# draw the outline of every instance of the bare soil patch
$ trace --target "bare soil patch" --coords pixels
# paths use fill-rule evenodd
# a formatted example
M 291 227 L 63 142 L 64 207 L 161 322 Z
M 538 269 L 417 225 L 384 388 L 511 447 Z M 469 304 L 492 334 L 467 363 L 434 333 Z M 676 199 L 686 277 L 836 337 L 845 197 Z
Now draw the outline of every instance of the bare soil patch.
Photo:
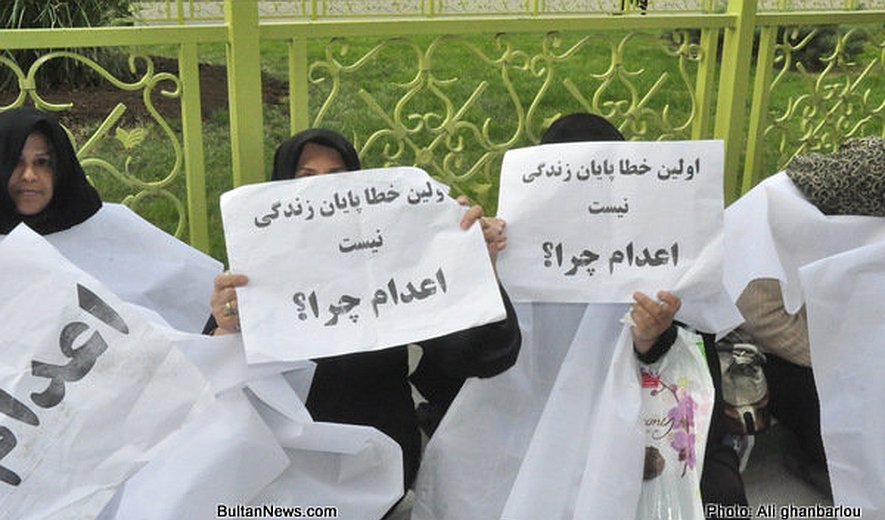
M 83 125 L 104 120 L 120 102 L 126 106 L 125 121 L 142 121 L 151 118 L 143 100 L 143 90 L 131 91 L 122 90 L 102 79 L 97 85 L 80 87 L 54 87 L 46 89 L 37 88 L 40 96 L 50 103 L 73 103 L 73 108 L 55 114 L 68 129 Z M 224 65 L 200 64 L 201 113 L 204 121 L 217 111 L 228 108 L 227 70 Z M 280 109 L 287 110 L 288 87 L 286 82 L 264 73 L 262 79 L 263 100 L 265 104 L 280 105 Z M 160 82 L 152 92 L 151 99 L 154 106 L 163 117 L 175 119 L 180 115 L 181 103 L 179 98 L 172 98 L 162 95 L 160 91 L 174 89 L 172 82 Z M 177 60 L 154 56 L 153 61 L 156 72 L 168 72 L 177 75 Z M 13 101 L 18 93 L 5 89 L 0 94 L 0 104 L 5 105 Z

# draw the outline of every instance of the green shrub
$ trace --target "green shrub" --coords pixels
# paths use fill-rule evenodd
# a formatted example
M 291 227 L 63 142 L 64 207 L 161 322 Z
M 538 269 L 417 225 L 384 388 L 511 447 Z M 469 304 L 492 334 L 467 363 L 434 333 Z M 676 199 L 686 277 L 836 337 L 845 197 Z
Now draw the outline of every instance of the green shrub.
M 32 28 L 60 28 L 95 27 L 131 23 L 132 11 L 132 0 L 1 0 L 0 5 L 0 27 L 7 29 Z M 116 48 L 69 48 L 65 49 L 40 49 L 4 50 L 3 55 L 17 63 L 25 74 L 34 62 L 41 56 L 53 50 L 66 50 L 80 54 L 95 61 L 117 77 L 125 77 L 128 72 L 127 57 Z M 39 69 L 36 83 L 42 87 L 71 86 L 86 86 L 95 84 L 100 80 L 88 66 L 79 61 L 71 59 L 56 59 L 48 62 Z M 17 81 L 12 71 L 3 66 L 0 70 L 0 87 L 7 89 Z
M 845 36 L 844 28 L 841 33 L 838 26 L 821 26 L 815 36 L 805 45 L 793 52 L 793 65 L 801 63 L 805 70 L 815 72 L 823 70 L 829 63 L 823 59 L 830 57 L 836 49 L 838 40 Z M 864 52 L 864 47 L 869 37 L 867 33 L 862 31 L 855 31 L 848 36 L 845 42 L 844 53 L 838 58 L 850 61 Z M 786 39 L 791 45 L 795 45 L 809 36 L 815 27 L 804 26 L 791 29 L 781 28 L 778 33 L 778 41 L 782 43 Z
M 836 48 L 838 39 L 843 37 L 849 28 L 831 25 L 829 26 L 801 26 L 790 28 L 779 27 L 776 41 L 780 44 L 787 42 L 792 46 L 800 45 L 817 28 L 817 33 L 808 41 L 792 52 L 791 68 L 795 69 L 800 62 L 805 70 L 811 72 L 818 72 L 823 70 L 829 62 L 823 59 L 831 57 Z M 843 52 L 838 58 L 843 61 L 851 61 L 864 52 L 869 36 L 866 31 L 853 31 L 846 39 Z M 690 29 L 685 31 L 692 42 L 696 43 L 700 41 L 700 29 Z M 758 50 L 760 33 L 757 28 L 754 35 L 752 55 L 756 57 Z M 667 41 L 674 41 L 673 31 L 667 31 L 661 36 Z M 720 31 L 718 50 L 721 58 L 723 35 Z M 779 61 L 775 67 L 783 67 L 783 62 Z

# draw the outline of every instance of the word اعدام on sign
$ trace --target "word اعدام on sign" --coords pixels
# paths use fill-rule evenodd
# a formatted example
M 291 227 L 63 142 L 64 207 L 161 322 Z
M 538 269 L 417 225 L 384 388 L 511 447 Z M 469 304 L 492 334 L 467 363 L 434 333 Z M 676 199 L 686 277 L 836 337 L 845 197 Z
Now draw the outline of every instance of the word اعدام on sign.
M 36 360 L 32 361 L 31 374 L 35 377 L 50 379 L 45 391 L 31 393 L 30 400 L 36 405 L 45 409 L 51 409 L 61 403 L 65 396 L 65 384 L 80 381 L 91 371 L 99 357 L 107 350 L 108 345 L 101 333 L 97 330 L 79 347 L 74 348 L 74 341 L 91 327 L 83 321 L 73 321 L 63 326 L 59 338 L 60 351 L 69 360 L 64 366 Z M 129 330 L 127 325 L 116 311 L 89 289 L 78 283 L 77 290 L 79 308 L 121 334 L 128 335 Z M 24 403 L 4 390 L 0 388 L 0 413 L 32 427 L 39 427 L 40 421 L 36 413 Z M 0 426 L 0 460 L 6 457 L 16 446 L 18 442 L 14 433 L 7 426 Z M 14 471 L 0 464 L 0 481 L 11 486 L 18 486 L 21 482 L 21 477 Z

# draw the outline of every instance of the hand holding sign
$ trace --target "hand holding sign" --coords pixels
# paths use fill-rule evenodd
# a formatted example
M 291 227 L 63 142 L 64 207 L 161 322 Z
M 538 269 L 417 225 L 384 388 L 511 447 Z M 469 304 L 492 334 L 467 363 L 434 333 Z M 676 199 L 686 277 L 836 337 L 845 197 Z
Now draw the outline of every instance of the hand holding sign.
M 226 272 L 215 277 L 214 282 L 214 288 L 210 303 L 212 314 L 218 326 L 213 333 L 215 335 L 235 333 L 240 331 L 240 325 L 238 311 L 238 306 L 235 289 L 245 285 L 248 281 L 248 276 Z
M 641 354 L 647 353 L 658 339 L 672 324 L 675 315 L 681 305 L 681 299 L 666 291 L 658 291 L 656 301 L 640 291 L 633 294 L 634 303 L 631 308 L 630 317 L 633 323 L 631 329 L 634 347 Z
M 498 252 L 504 249 L 506 245 L 506 237 L 503 232 L 504 228 L 506 224 L 504 220 L 492 217 L 483 217 L 483 207 L 476 205 L 470 205 L 470 201 L 466 196 L 462 195 L 456 199 L 459 204 L 470 208 L 462 218 L 460 223 L 461 229 L 468 230 L 477 220 L 480 224 L 492 264 L 496 264 Z

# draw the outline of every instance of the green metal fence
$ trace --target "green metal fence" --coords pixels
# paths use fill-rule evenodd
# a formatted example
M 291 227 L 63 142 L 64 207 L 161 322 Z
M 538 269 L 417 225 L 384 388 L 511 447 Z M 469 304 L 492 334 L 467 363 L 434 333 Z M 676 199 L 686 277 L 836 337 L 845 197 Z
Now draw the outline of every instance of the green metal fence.
M 206 47 L 225 45 L 228 83 L 231 186 L 264 180 L 267 161 L 265 120 L 280 120 L 261 100 L 262 59 L 267 67 L 268 46 L 285 46 L 289 129 L 277 130 L 280 135 L 311 126 L 334 127 L 354 139 L 365 165 L 415 164 L 493 210 L 500 159 L 508 148 L 533 144 L 555 116 L 586 109 L 607 116 L 631 139 L 654 140 L 720 138 L 726 142 L 726 197 L 729 202 L 764 177 L 783 167 L 798 152 L 832 149 L 849 136 L 885 134 L 885 1 L 859 1 L 651 1 L 589 0 L 399 0 L 397 13 L 387 12 L 392 2 L 371 0 L 304 0 L 268 2 L 172 0 L 143 4 L 142 16 L 133 27 L 0 30 L 0 50 L 41 49 L 47 53 L 25 71 L 9 57 L 0 56 L 0 69 L 9 69 L 16 79 L 0 95 L 0 111 L 26 102 L 65 114 L 69 103 L 90 104 L 88 87 L 68 100 L 44 100 L 38 80 L 40 68 L 49 60 L 86 60 L 81 55 L 52 49 L 95 46 L 138 52 L 153 46 L 175 47 L 177 70 L 159 71 L 150 57 L 135 59 L 136 73 L 122 80 L 107 72 L 101 64 L 89 63 L 103 79 L 123 91 L 139 91 L 149 119 L 145 121 L 128 120 L 122 101 L 94 128 L 72 130 L 81 159 L 94 177 L 104 175 L 131 190 L 124 201 L 136 207 L 160 200 L 172 206 L 178 223 L 169 229 L 205 251 L 220 231 L 207 214 L 218 211 L 207 192 L 207 180 L 219 175 L 205 166 L 216 149 L 206 149 L 198 66 Z M 152 138 L 166 151 L 139 158 L 138 147 Z M 178 99 L 177 110 L 163 112 L 155 107 L 162 96 Z M 813 47 L 818 50 L 811 63 L 798 61 Z

